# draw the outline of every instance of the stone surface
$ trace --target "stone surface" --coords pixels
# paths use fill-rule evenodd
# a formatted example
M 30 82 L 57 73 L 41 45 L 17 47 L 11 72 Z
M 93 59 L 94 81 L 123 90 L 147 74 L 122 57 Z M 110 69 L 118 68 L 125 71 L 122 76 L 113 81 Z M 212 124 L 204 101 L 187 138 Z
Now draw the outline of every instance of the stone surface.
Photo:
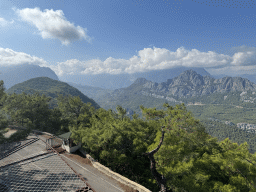
M 187 70 L 176 77 L 172 79 L 168 79 L 167 82 L 158 83 L 149 81 L 145 81 L 145 79 L 137 79 L 137 81 L 144 84 L 141 93 L 145 95 L 149 95 L 153 96 L 157 95 L 159 99 L 162 94 L 172 95 L 176 96 L 180 98 L 189 98 L 195 96 L 201 96 L 210 94 L 215 93 L 227 93 L 233 91 L 242 91 L 241 96 L 245 95 L 248 90 L 256 91 L 256 85 L 247 79 L 239 77 L 224 77 L 220 79 L 215 79 L 209 76 L 202 76 L 194 71 L 192 70 Z

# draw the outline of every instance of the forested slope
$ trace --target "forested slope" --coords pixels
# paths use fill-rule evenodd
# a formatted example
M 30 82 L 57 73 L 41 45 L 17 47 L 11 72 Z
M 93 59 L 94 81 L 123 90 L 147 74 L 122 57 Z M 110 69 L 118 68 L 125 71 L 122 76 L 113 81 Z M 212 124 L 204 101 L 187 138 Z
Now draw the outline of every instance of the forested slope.
M 194 118 L 192 113 L 187 110 L 184 104 L 177 105 L 174 107 L 164 103 L 164 110 L 156 110 L 156 108 L 146 108 L 141 105 L 140 108 L 145 118 L 144 119 L 138 118 L 138 114 L 134 114 L 132 119 L 126 116 L 126 112 L 121 106 L 117 106 L 117 113 L 110 110 L 106 110 L 102 108 L 96 109 L 88 103 L 85 104 L 79 97 L 65 97 L 58 94 L 57 101 L 57 107 L 50 109 L 49 104 L 50 98 L 40 94 L 28 95 L 24 93 L 8 95 L 3 91 L 3 81 L 0 84 L 0 108 L 12 117 L 9 121 L 2 116 L 0 123 L 2 130 L 11 121 L 16 121 L 20 124 L 22 119 L 28 122 L 24 125 L 29 128 L 21 134 L 17 132 L 8 139 L 3 138 L 0 133 L 0 143 L 13 141 L 25 138 L 31 129 L 36 129 L 53 133 L 58 135 L 63 132 L 71 131 L 75 142 L 81 141 L 83 146 L 90 155 L 101 163 L 116 172 L 146 187 L 154 192 L 159 191 L 160 187 L 164 188 L 168 191 L 190 191 L 194 192 L 217 191 L 256 191 L 256 153 L 252 154 L 250 153 L 246 142 L 240 144 L 234 143 L 226 137 L 224 130 L 222 134 L 223 140 L 219 142 L 218 139 L 213 137 L 207 133 L 207 130 L 200 121 Z M 210 129 L 211 132 L 219 137 L 218 128 L 215 132 Z
M 13 86 L 6 91 L 9 94 L 15 93 L 20 95 L 23 91 L 24 92 L 28 94 L 34 94 L 37 90 L 40 94 L 40 95 L 44 94 L 49 97 L 53 98 L 50 103 L 50 107 L 52 108 L 57 106 L 57 101 L 56 99 L 59 93 L 65 96 L 71 95 L 72 96 L 79 96 L 84 103 L 90 102 L 95 108 L 100 108 L 100 107 L 93 99 L 89 98 L 77 89 L 71 86 L 66 83 L 46 77 L 36 77 L 38 78 L 33 78 Z

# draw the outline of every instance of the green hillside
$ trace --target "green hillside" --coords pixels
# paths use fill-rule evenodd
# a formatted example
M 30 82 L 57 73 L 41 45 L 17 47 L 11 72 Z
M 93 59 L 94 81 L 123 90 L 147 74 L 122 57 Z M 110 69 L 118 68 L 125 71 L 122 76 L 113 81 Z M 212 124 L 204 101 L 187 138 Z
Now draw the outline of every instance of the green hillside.
M 249 133 L 234 126 L 230 126 L 214 121 L 197 121 L 184 104 L 173 107 L 166 105 L 162 106 L 166 110 L 153 110 L 154 107 L 161 107 L 153 101 L 164 102 L 165 100 L 140 95 L 135 93 L 131 95 L 123 90 L 116 90 L 108 96 L 115 99 L 120 92 L 124 93 L 122 100 L 128 107 L 139 105 L 144 115 L 146 120 L 139 119 L 135 116 L 131 119 L 125 117 L 125 111 L 121 106 L 116 107 L 118 113 L 100 108 L 96 110 L 86 107 L 79 97 L 60 100 L 60 105 L 54 109 L 49 109 L 48 101 L 43 97 L 36 95 L 32 98 L 22 94 L 13 95 L 5 100 L 2 95 L 5 112 L 11 115 L 11 122 L 21 123 L 20 119 L 26 119 L 25 126 L 42 131 L 57 134 L 71 131 L 75 143 L 82 140 L 83 148 L 98 162 L 116 172 L 146 187 L 152 191 L 160 191 L 152 175 L 151 162 L 146 154 L 156 150 L 154 157 L 154 171 L 162 175 L 166 180 L 167 189 L 176 189 L 188 191 L 205 191 L 213 189 L 220 189 L 219 191 L 248 191 L 253 188 L 254 180 L 256 173 L 253 164 L 255 164 L 255 140 L 256 134 Z M 27 137 L 31 129 L 28 129 L 22 132 L 18 132 L 7 139 L 0 137 L 0 143 L 8 142 Z M 30 87 L 22 86 L 18 87 L 20 91 L 34 93 L 34 84 Z M 45 88 L 47 82 L 37 80 L 37 87 Z M 186 181 L 195 181 L 195 177 L 208 179 L 200 180 L 196 183 Z M 143 107 L 139 100 L 151 106 L 151 108 Z M 48 88 L 40 93 L 51 89 L 52 84 L 48 82 Z M 226 169 L 223 165 L 229 166 L 231 170 Z M 3 122 L 3 118 L 1 127 L 5 128 Z M 209 102 L 208 106 L 214 105 Z M 232 182 L 235 177 L 236 183 Z M 59 88 L 57 83 L 55 87 Z
M 235 91 L 237 92 L 221 93 L 216 93 L 199 97 L 192 97 L 188 99 L 171 96 L 178 101 L 184 103 L 187 107 L 188 110 L 192 112 L 195 118 L 202 120 L 210 118 L 214 118 L 225 121 L 230 121 L 236 124 L 237 123 L 246 122 L 252 124 L 256 124 L 256 105 L 254 102 L 256 95 L 249 91 L 244 95 L 240 97 L 241 91 Z M 169 105 L 174 106 L 179 103 L 171 102 L 165 99 L 158 98 L 142 95 L 137 91 L 141 88 L 135 86 L 134 88 L 130 87 L 123 89 L 116 90 L 111 93 L 107 93 L 100 98 L 96 96 L 92 98 L 103 108 L 107 110 L 110 109 L 115 110 L 116 106 L 120 105 L 124 108 L 128 108 L 132 110 L 138 114 L 140 118 L 142 118 L 142 114 L 138 105 L 142 105 L 146 107 L 156 107 L 156 109 L 163 109 L 162 106 L 166 101 Z M 195 105 L 195 103 L 200 103 L 204 105 Z
M 23 91 L 24 92 L 28 94 L 33 94 L 38 91 L 40 95 L 44 94 L 48 97 L 52 97 L 54 99 L 50 101 L 50 108 L 54 108 L 54 106 L 57 106 L 57 102 L 56 98 L 58 97 L 58 94 L 62 94 L 64 96 L 69 96 L 67 95 L 75 96 L 79 96 L 84 103 L 86 103 L 90 102 L 96 109 L 100 108 L 100 107 L 93 99 L 89 98 L 82 93 L 77 89 L 69 85 L 69 84 L 46 77 L 36 77 L 38 78 L 33 78 L 31 79 L 15 85 L 10 88 L 6 91 L 6 93 L 11 94 L 15 93 L 20 95 Z
M 245 130 L 243 130 L 239 128 L 238 129 L 236 125 L 230 126 L 232 125 L 227 125 L 223 123 L 211 120 L 200 120 L 200 121 L 205 128 L 207 133 L 213 137 L 215 137 L 217 138 L 219 142 L 224 140 L 227 138 L 228 138 L 233 142 L 238 143 L 239 145 L 247 141 L 249 152 L 254 154 L 256 151 L 256 134 L 254 133 L 250 133 Z
M 73 87 L 78 89 L 80 91 L 85 95 L 89 97 L 94 99 L 96 102 L 96 98 L 101 99 L 104 95 L 104 94 L 108 93 L 112 93 L 113 91 L 114 90 L 104 89 L 102 88 L 89 86 L 85 85 L 80 85 L 75 83 L 69 82 L 65 82 L 67 83 Z
M 244 122 L 252 124 L 256 124 L 256 116 L 255 112 L 256 108 L 256 104 L 254 103 L 255 95 L 250 91 L 246 92 L 248 93 L 240 97 L 241 91 L 236 92 L 222 93 L 217 93 L 206 96 L 190 98 L 191 99 L 183 99 L 184 103 L 187 105 L 187 109 L 193 113 L 195 117 L 201 120 L 211 118 L 215 118 L 224 121 L 230 121 L 235 124 Z M 199 102 L 204 105 L 188 105 L 190 103 L 194 103 Z

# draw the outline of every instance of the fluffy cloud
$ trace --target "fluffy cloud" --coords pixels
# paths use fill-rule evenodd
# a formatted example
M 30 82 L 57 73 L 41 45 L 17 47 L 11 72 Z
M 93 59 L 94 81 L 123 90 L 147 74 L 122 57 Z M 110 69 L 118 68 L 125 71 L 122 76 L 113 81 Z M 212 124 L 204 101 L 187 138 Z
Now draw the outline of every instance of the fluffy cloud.
M 228 67 L 221 68 L 217 68 L 207 69 L 207 70 L 210 74 L 215 75 L 224 74 L 230 76 L 235 76 L 245 74 L 255 74 L 256 72 L 256 66 L 226 66 Z
M 20 52 L 16 52 L 10 49 L 6 49 L 0 48 L 0 64 L 3 66 L 25 64 L 25 63 L 38 65 L 42 67 L 49 67 L 59 76 L 69 75 L 96 74 L 106 73 L 111 74 L 121 74 L 128 73 L 130 74 L 138 72 L 145 72 L 153 70 L 168 69 L 181 66 L 190 67 L 203 67 L 210 73 L 214 75 L 217 74 L 235 75 L 248 73 L 247 74 L 256 73 L 256 66 L 253 64 L 256 63 L 256 49 L 252 49 L 240 50 L 232 56 L 216 53 L 211 51 L 205 52 L 201 52 L 195 49 L 187 50 L 184 47 L 178 48 L 174 53 L 164 48 L 145 48 L 139 51 L 137 56 L 133 56 L 129 60 L 121 59 L 117 59 L 110 57 L 103 61 L 96 59 L 85 61 L 80 61 L 76 59 L 68 60 L 64 62 L 57 62 L 57 65 L 50 65 L 45 61 L 43 59 Z
M 16 52 L 10 49 L 6 48 L 7 49 L 1 48 L 0 49 L 0 66 L 12 66 L 24 64 L 31 64 L 43 66 L 47 66 L 48 63 L 42 59 L 34 56 L 31 56 L 25 53 L 21 52 Z
M 119 59 L 115 59 L 111 57 L 108 58 L 104 61 L 97 59 L 86 61 L 81 61 L 74 59 L 63 62 L 58 62 L 56 66 L 48 66 L 55 71 L 57 75 L 61 76 L 67 74 L 98 74 L 102 73 L 117 74 L 126 73 L 145 72 L 153 70 L 167 69 L 180 66 L 191 67 L 203 67 L 208 71 L 213 74 L 217 74 L 246 73 L 255 69 L 256 69 L 252 64 L 256 62 L 256 50 L 251 49 L 244 52 L 239 52 L 235 53 L 232 57 L 228 55 L 220 54 L 211 51 L 205 52 L 201 52 L 195 49 L 190 50 L 192 51 L 187 50 L 183 47 L 179 48 L 174 52 L 168 50 L 163 48 L 146 48 L 139 51 L 137 56 L 132 56 L 129 60 Z
M 6 25 L 11 24 L 15 21 L 12 20 L 11 22 L 6 21 L 4 18 L 0 18 L 0 26 L 3 27 L 8 26 Z
M 54 38 L 58 39 L 63 43 L 61 44 L 67 45 L 74 41 L 83 39 L 83 38 L 89 42 L 91 42 L 91 38 L 85 33 L 87 33 L 87 29 L 79 26 L 75 27 L 74 24 L 67 21 L 62 10 L 58 10 L 54 11 L 52 9 L 50 10 L 47 9 L 43 12 L 38 8 L 37 7 L 33 9 L 27 8 L 21 10 L 17 9 L 14 9 L 16 12 L 21 18 L 21 19 L 30 23 L 36 27 L 40 32 L 41 35 L 43 39 L 50 38 Z

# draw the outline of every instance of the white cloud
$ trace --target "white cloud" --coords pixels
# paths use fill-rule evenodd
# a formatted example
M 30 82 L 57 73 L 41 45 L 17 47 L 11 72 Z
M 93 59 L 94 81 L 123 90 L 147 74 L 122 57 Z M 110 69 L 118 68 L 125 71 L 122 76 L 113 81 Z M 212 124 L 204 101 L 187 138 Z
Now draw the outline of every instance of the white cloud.
M 132 57 L 128 60 L 122 59 L 117 59 L 110 57 L 103 61 L 97 59 L 86 61 L 81 61 L 74 59 L 63 62 L 58 62 L 56 66 L 51 67 L 56 73 L 56 74 L 61 76 L 66 74 L 70 74 L 73 72 L 74 75 L 79 74 L 98 74 L 102 73 L 117 74 L 126 73 L 145 72 L 153 70 L 167 69 L 180 66 L 191 67 L 202 67 L 206 69 L 210 72 L 220 74 L 229 72 L 244 72 L 245 70 L 249 70 L 249 65 L 252 65 L 256 60 L 255 55 L 256 51 L 251 50 L 246 52 L 241 52 L 235 53 L 232 57 L 228 55 L 220 54 L 211 51 L 205 52 L 201 52 L 195 49 L 187 50 L 183 47 L 179 48 L 174 52 L 168 50 L 163 48 L 145 48 L 139 51 L 137 55 Z M 244 66 L 248 66 L 247 68 Z
M 31 64 L 43 66 L 47 66 L 49 64 L 41 58 L 35 57 L 36 56 L 31 56 L 25 53 L 21 52 L 16 52 L 10 49 L 6 48 L 7 49 L 1 48 L 0 49 L 0 66 L 10 66 L 26 64 Z
M 256 72 L 256 66 L 226 66 L 228 67 L 212 69 L 207 69 L 207 70 L 210 74 L 215 75 L 224 74 L 230 76 L 235 76 L 245 74 L 255 74 Z
M 3 27 L 8 26 L 6 25 L 14 23 L 13 19 L 11 22 L 10 22 L 4 19 L 5 18 L 0 18 L 0 26 Z
M 17 65 L 25 63 L 34 64 L 44 67 L 49 67 L 59 76 L 69 75 L 98 74 L 104 73 L 113 74 L 123 74 L 128 73 L 130 74 L 138 72 L 147 72 L 152 70 L 167 69 L 180 66 L 191 67 L 203 67 L 210 73 L 214 75 L 217 74 L 235 75 L 248 73 L 246 74 L 256 73 L 256 56 L 256 50 L 248 49 L 244 52 L 240 50 L 232 56 L 216 53 L 211 51 L 205 52 L 201 52 L 195 49 L 187 50 L 183 47 L 179 48 L 174 52 L 164 49 L 154 47 L 153 49 L 149 48 L 145 48 L 139 51 L 137 55 L 135 55 L 128 60 L 122 59 L 117 59 L 110 57 L 103 61 L 99 59 L 94 59 L 86 61 L 80 61 L 76 59 L 68 60 L 64 62 L 59 62 L 55 65 L 50 65 L 42 59 L 22 52 L 16 52 L 10 49 L 6 49 L 0 48 L 0 65 Z
M 59 39 L 62 43 L 63 45 L 67 45 L 71 43 L 73 41 L 80 40 L 84 38 L 87 41 L 91 43 L 91 38 L 85 33 L 87 33 L 87 29 L 79 26 L 75 27 L 74 24 L 67 21 L 62 10 L 56 10 L 56 11 L 45 9 L 43 13 L 38 7 L 37 7 L 33 9 L 27 8 L 21 10 L 17 9 L 14 9 L 16 12 L 21 18 L 21 19 L 30 23 L 36 27 L 40 32 L 41 35 L 43 39 L 50 38 L 54 38 Z
M 255 51 L 248 51 L 246 52 L 241 52 L 235 53 L 233 57 L 233 61 L 230 63 L 233 65 L 239 65 L 237 66 L 241 65 L 246 66 L 251 65 L 255 65 L 256 57 Z

